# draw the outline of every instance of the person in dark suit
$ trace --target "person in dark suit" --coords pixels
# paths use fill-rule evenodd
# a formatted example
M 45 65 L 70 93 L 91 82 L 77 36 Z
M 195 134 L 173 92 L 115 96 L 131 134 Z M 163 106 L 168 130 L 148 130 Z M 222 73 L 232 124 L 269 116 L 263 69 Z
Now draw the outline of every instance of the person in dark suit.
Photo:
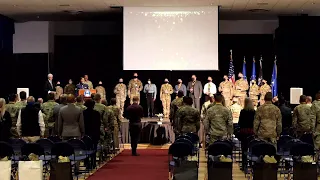
M 139 156 L 136 151 L 140 135 L 142 127 L 141 120 L 141 119 L 143 116 L 144 115 L 142 106 L 138 104 L 139 102 L 140 101 L 138 96 L 134 96 L 133 99 L 133 104 L 128 107 L 127 106 L 126 112 L 127 110 L 126 116 L 127 114 L 127 119 L 129 119 L 129 128 L 131 140 L 132 157 L 133 156 Z
M 98 111 L 94 110 L 95 101 L 91 100 L 93 99 L 90 99 L 86 100 L 84 105 L 88 108 L 87 109 L 83 111 L 84 122 L 85 128 L 85 135 L 89 136 L 92 140 L 93 141 L 94 149 L 96 150 L 98 142 L 100 138 L 100 127 L 101 125 L 100 114 Z M 96 162 L 96 153 L 93 153 L 92 157 L 91 155 L 91 164 L 94 166 L 91 168 L 95 168 Z
M 53 81 L 53 76 L 52 74 L 48 74 L 48 79 L 45 83 L 44 92 L 45 90 L 45 96 L 43 97 L 46 97 L 48 93 L 53 92 L 54 92 L 57 90 L 55 89 L 56 85 Z
M 189 98 L 190 96 L 193 100 L 193 104 L 192 107 L 194 107 L 200 111 L 201 106 L 200 105 L 200 100 L 202 95 L 203 89 L 201 82 L 196 79 L 198 78 L 194 75 L 192 75 L 192 81 L 189 82 L 187 88 L 188 93 L 189 91 Z
M 88 84 L 83 83 L 85 82 L 85 81 L 83 77 L 80 78 L 80 83 L 76 85 L 77 90 L 82 89 L 89 89 L 89 88 Z
M 82 110 L 74 105 L 75 101 L 75 96 L 70 94 L 67 96 L 67 100 L 68 104 L 60 109 L 59 115 L 58 118 L 58 135 L 62 137 L 63 139 L 67 140 L 73 138 L 82 138 L 85 133 L 85 128 L 84 123 L 83 114 Z
M 10 128 L 11 130 L 12 124 L 12 120 L 9 112 L 7 111 L 6 110 L 6 103 L 5 99 L 1 98 L 0 99 L 0 141 L 3 141 L 8 142 L 11 135 Z

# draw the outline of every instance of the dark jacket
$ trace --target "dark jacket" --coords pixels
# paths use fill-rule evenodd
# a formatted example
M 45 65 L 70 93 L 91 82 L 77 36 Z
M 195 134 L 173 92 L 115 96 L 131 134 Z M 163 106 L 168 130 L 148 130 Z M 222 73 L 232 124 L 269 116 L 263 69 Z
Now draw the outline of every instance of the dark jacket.
M 85 134 L 85 130 L 83 117 L 83 113 L 81 109 L 73 104 L 68 104 L 60 109 L 59 115 L 58 118 L 58 135 L 64 137 L 81 137 Z
M 292 127 L 292 117 L 291 108 L 290 108 L 285 105 L 281 105 L 280 107 L 279 105 L 280 112 L 281 110 L 282 120 L 282 132 L 286 132 L 290 128 Z
M 143 109 L 141 105 L 134 103 L 133 104 L 128 107 L 127 106 L 126 112 L 127 110 L 126 115 L 127 119 L 129 119 L 129 122 L 132 123 L 140 123 L 144 113 L 143 114 Z
M 21 109 L 21 115 L 20 113 L 21 119 L 21 136 L 26 136 L 24 137 L 31 136 L 40 136 L 41 134 L 41 130 L 39 124 L 39 111 L 41 110 L 34 105 L 35 104 L 31 105 L 28 104 L 25 108 Z
M 255 110 L 248 110 L 242 109 L 240 113 L 238 125 L 240 129 L 240 133 L 244 135 L 252 135 L 253 133 L 253 125 L 255 114 Z
M 85 128 L 85 134 L 89 136 L 93 141 L 94 143 L 98 143 L 98 142 L 100 138 L 100 127 L 101 125 L 100 114 L 98 111 L 91 109 L 87 109 L 83 111 L 84 122 Z
M 47 95 L 48 93 L 48 91 L 55 91 L 56 89 L 55 88 L 56 84 L 52 81 L 52 86 L 49 81 L 48 79 L 45 83 L 44 90 Z
M 7 110 L 2 118 L 0 116 L 0 141 L 5 141 L 7 142 L 9 140 L 10 136 L 10 131 L 12 124 L 12 120 L 9 112 Z

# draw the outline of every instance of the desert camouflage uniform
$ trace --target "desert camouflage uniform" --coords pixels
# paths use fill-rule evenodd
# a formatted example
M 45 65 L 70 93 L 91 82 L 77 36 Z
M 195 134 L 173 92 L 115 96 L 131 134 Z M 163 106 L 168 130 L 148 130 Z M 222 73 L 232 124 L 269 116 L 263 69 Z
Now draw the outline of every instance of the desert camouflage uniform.
M 249 86 L 247 80 L 246 80 L 242 78 L 238 80 L 235 83 L 235 92 L 234 96 L 239 98 L 239 103 L 243 108 L 244 104 L 244 101 L 247 96 L 247 91 L 249 88 Z
M 200 114 L 198 110 L 197 109 L 187 105 L 184 105 L 178 109 L 175 116 L 174 125 L 174 131 L 179 134 L 193 132 L 193 133 L 197 133 L 200 127 Z
M 119 148 L 119 131 L 121 128 L 121 122 L 120 117 L 121 119 L 120 110 L 116 105 L 112 106 L 113 105 L 107 107 L 110 108 L 113 112 L 113 114 L 115 118 L 114 125 L 114 129 L 113 134 L 114 144 L 115 148 Z
M 266 82 L 265 84 L 261 86 L 259 92 L 260 90 L 260 105 L 263 105 L 265 103 L 264 99 L 265 95 L 267 92 L 271 92 L 271 88 Z
M 45 130 L 45 137 L 52 135 L 52 132 L 55 126 L 55 120 L 53 116 L 53 111 L 55 106 L 59 104 L 52 100 L 50 100 L 42 104 L 41 109 L 42 113 L 46 116 L 44 116 Z
M 232 82 L 228 81 L 225 81 L 221 82 L 219 86 L 219 90 L 223 96 L 224 96 L 225 100 L 226 107 L 229 107 L 231 104 L 231 99 L 233 98 L 234 92 L 234 86 Z
M 101 85 L 100 85 L 96 87 L 96 93 L 101 95 L 101 99 L 106 99 L 106 93 L 105 88 Z
M 81 103 L 77 102 L 76 101 L 75 106 L 79 107 L 82 111 L 87 109 L 87 108 L 84 104 L 80 102 Z
M 206 131 L 209 134 L 210 138 L 209 143 L 211 144 L 217 140 L 224 138 L 228 135 L 232 136 L 233 132 L 233 123 L 231 111 L 226 107 L 221 104 L 218 103 L 211 107 L 207 110 L 207 114 L 204 120 L 204 123 Z
M 89 88 L 89 89 L 93 89 L 93 85 L 91 81 L 88 80 L 83 82 L 85 83 L 83 84 L 87 84 Z
M 133 98 L 134 96 L 138 96 L 140 99 L 140 91 L 142 91 L 143 87 L 143 85 L 141 81 L 139 80 L 136 81 L 133 79 L 129 81 L 128 88 L 128 95 L 130 99 L 130 104 L 133 104 Z M 138 105 L 140 102 L 139 100 Z
M 208 108 L 212 103 L 210 101 L 206 101 L 202 106 L 201 111 L 201 119 L 204 120 L 207 113 Z
M 274 105 L 270 102 L 266 102 L 266 103 L 258 108 L 256 112 L 254 122 L 254 126 L 253 130 L 255 135 L 260 139 L 271 143 L 275 145 L 276 147 L 276 141 L 278 136 L 279 138 L 282 131 L 282 118 L 280 110 L 277 106 Z
M 76 86 L 73 84 L 67 84 L 64 89 L 64 93 L 67 94 L 71 94 L 75 95 Z
M 20 108 L 17 106 L 15 102 L 9 102 L 6 106 L 6 111 L 8 111 L 11 117 L 12 121 L 12 126 L 10 132 L 11 130 L 11 137 L 16 138 L 20 137 L 19 136 L 17 132 L 16 123 L 17 125 L 17 120 L 19 113 Z
M 171 84 L 166 83 L 162 85 L 160 91 L 160 99 L 162 102 L 163 109 L 163 113 L 165 118 L 169 118 L 170 112 L 171 95 L 173 92 L 173 88 Z
M 124 83 L 120 83 L 116 85 L 114 89 L 114 93 L 116 94 L 116 104 L 118 108 L 119 106 L 120 112 L 120 117 L 123 118 L 124 106 L 125 101 L 127 96 L 127 92 L 126 85 Z
M 319 150 L 320 148 L 320 100 L 314 100 L 311 107 L 311 120 L 313 125 L 314 139 L 314 144 L 316 149 Z
M 242 110 L 242 108 L 238 103 L 234 103 L 234 104 L 230 106 L 230 110 L 232 114 L 233 119 L 233 123 L 238 123 L 241 110 Z
M 310 133 L 312 132 L 314 128 L 314 124 L 312 124 L 311 109 L 308 105 L 304 103 L 305 104 L 301 104 L 295 107 L 293 111 L 293 118 L 292 125 L 294 129 L 297 136 L 300 137 L 305 133 Z
M 250 86 L 249 95 L 249 96 L 253 103 L 255 107 L 258 105 L 258 96 L 260 92 L 259 91 L 259 86 L 256 84 L 254 84 Z

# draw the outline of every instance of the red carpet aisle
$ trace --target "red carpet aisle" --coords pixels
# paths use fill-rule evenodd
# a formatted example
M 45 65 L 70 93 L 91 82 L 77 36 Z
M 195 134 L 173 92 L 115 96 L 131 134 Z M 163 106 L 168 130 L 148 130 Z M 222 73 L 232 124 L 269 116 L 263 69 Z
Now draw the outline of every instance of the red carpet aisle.
M 135 157 L 131 156 L 131 150 L 125 150 L 120 154 L 91 176 L 87 179 L 90 180 L 134 180 L 168 180 L 168 149 L 138 149 L 139 157 Z

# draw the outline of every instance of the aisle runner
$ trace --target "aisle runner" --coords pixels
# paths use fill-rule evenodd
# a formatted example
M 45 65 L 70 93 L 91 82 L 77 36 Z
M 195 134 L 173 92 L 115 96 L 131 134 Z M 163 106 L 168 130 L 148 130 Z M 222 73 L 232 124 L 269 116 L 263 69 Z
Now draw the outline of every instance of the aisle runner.
M 87 180 L 104 180 L 108 179 L 113 180 L 157 180 L 168 180 L 168 149 L 139 149 L 138 152 L 141 155 L 137 157 L 131 156 L 131 150 L 124 150 L 123 152 L 113 159 L 91 176 Z

